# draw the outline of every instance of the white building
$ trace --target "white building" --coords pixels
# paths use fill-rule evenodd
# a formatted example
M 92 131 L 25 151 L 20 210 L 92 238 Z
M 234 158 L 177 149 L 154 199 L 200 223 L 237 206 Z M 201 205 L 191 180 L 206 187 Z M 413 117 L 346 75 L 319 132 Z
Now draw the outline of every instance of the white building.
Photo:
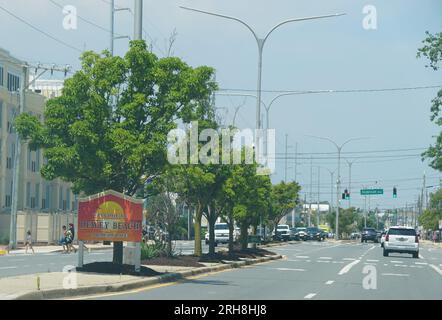
M 16 149 L 16 134 L 13 126 L 14 118 L 18 115 L 20 102 L 19 89 L 22 79 L 24 62 L 12 57 L 8 51 L 0 49 L 0 240 L 9 236 L 9 222 L 11 207 L 14 160 Z M 47 181 L 41 177 L 40 170 L 44 161 L 42 150 L 31 151 L 27 144 L 22 143 L 21 147 L 20 170 L 18 185 L 18 211 L 25 215 L 30 214 L 57 212 L 71 213 L 76 210 L 76 198 L 71 191 L 70 184 L 57 179 L 52 181 Z M 27 90 L 25 94 L 24 112 L 34 115 L 43 121 L 43 112 L 47 97 L 43 95 Z M 17 234 L 17 239 L 21 241 L 21 234 Z M 30 79 L 25 79 L 26 84 Z

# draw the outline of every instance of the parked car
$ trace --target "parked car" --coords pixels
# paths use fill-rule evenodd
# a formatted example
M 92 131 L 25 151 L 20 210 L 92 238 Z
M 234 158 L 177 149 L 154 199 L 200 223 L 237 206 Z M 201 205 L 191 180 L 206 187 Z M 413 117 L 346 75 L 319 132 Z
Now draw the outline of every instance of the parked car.
M 390 227 L 386 235 L 384 243 L 383 251 L 383 255 L 386 256 L 393 252 L 400 253 L 407 253 L 412 254 L 413 258 L 419 258 L 419 239 L 415 229 L 410 227 L 396 226 L 394 227 Z
M 352 240 L 359 239 L 360 237 L 360 233 L 356 232 L 352 232 L 354 233 L 351 233 L 350 237 Z
M 316 227 L 309 227 L 306 229 L 308 241 L 309 240 L 312 240 L 323 241 L 325 238 L 323 231 Z
M 378 243 L 378 238 L 377 231 L 373 228 L 364 228 L 361 234 L 361 242 L 374 241 L 372 242 Z
M 297 227 L 299 228 L 294 228 L 293 232 L 292 230 L 291 238 L 292 240 L 296 240 L 298 241 L 302 240 L 304 241 L 308 239 L 307 228 L 303 227 Z
M 280 224 L 282 225 L 277 225 L 276 231 L 274 234 L 274 239 L 277 241 L 286 241 L 290 240 L 290 227 L 286 224 Z
M 227 223 L 215 223 L 214 229 L 215 237 L 215 246 L 219 244 L 226 243 L 230 242 L 229 241 L 229 236 L 230 232 L 229 227 Z M 239 238 L 239 228 L 235 228 L 234 231 L 233 238 L 236 242 Z M 209 245 L 209 232 L 206 232 L 205 237 L 205 243 Z

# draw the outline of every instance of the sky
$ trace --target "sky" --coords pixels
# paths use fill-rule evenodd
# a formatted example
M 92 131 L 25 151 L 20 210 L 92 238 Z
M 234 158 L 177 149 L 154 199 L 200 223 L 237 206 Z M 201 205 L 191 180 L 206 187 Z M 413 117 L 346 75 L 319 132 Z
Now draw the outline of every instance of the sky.
M 247 22 L 261 38 L 276 24 L 287 19 L 341 13 L 346 15 L 334 18 L 290 23 L 280 27 L 270 35 L 264 47 L 262 80 L 263 102 L 268 104 L 278 93 L 268 91 L 291 90 L 342 90 L 375 89 L 432 86 L 442 86 L 442 73 L 425 67 L 426 61 L 415 57 L 427 30 L 433 33 L 442 31 L 442 0 L 365 0 L 272 0 L 166 0 L 160 1 L 144 0 L 144 37 L 153 47 L 153 52 L 161 57 L 165 55 L 167 40 L 174 29 L 178 33 L 172 52 L 192 66 L 207 65 L 216 68 L 216 79 L 222 92 L 239 92 L 256 95 L 258 50 L 252 34 L 242 25 L 234 21 L 180 9 L 180 5 L 236 17 Z M 349 142 L 342 149 L 341 173 L 342 189 L 349 186 L 349 167 L 346 161 L 353 161 L 351 178 L 352 206 L 364 207 L 364 198 L 359 195 L 360 188 L 384 188 L 384 195 L 371 197 L 370 206 L 382 209 L 397 208 L 416 202 L 425 172 L 427 186 L 439 185 L 440 173 L 432 169 L 419 156 L 434 140 L 440 129 L 430 121 L 431 100 L 437 93 L 437 88 L 418 90 L 308 94 L 283 97 L 275 100 L 270 110 L 270 128 L 276 129 L 276 171 L 272 178 L 275 183 L 285 179 L 285 135 L 288 142 L 287 181 L 295 178 L 295 145 L 298 151 L 297 180 L 309 199 L 311 185 L 313 202 L 318 198 L 318 165 L 319 169 L 319 197 L 321 201 L 330 200 L 332 184 L 329 170 L 335 171 L 337 167 L 336 147 L 331 143 L 310 136 L 326 137 L 340 144 L 352 138 L 367 137 L 367 139 Z M 109 0 L 0 0 L 0 21 L 3 30 L 0 34 L 0 46 L 24 61 L 73 65 L 74 70 L 79 68 L 79 53 L 84 50 L 100 51 L 109 47 Z M 240 128 L 255 128 L 256 102 L 254 98 L 217 95 L 216 100 L 219 115 L 226 124 L 231 124 L 235 108 L 241 105 L 236 122 Z M 125 36 L 133 34 L 133 11 L 118 11 L 115 15 L 115 33 Z M 64 16 L 61 7 L 66 5 L 76 6 L 78 16 L 94 24 L 79 20 L 76 30 L 63 29 Z M 368 4 L 376 9 L 376 29 L 365 29 L 363 23 L 368 14 L 362 11 Z M 1 7 L 65 43 L 60 43 L 38 32 L 4 12 Z M 123 56 L 128 47 L 128 39 L 115 40 L 115 54 Z M 117 8 L 133 8 L 133 0 L 115 0 Z M 310 182 L 310 157 L 313 157 L 313 178 Z M 392 198 L 393 185 L 398 188 L 398 198 Z M 333 185 L 333 202 L 336 203 L 336 192 Z M 347 208 L 348 202 L 343 200 L 340 205 Z M 429 193 L 436 188 L 428 188 Z

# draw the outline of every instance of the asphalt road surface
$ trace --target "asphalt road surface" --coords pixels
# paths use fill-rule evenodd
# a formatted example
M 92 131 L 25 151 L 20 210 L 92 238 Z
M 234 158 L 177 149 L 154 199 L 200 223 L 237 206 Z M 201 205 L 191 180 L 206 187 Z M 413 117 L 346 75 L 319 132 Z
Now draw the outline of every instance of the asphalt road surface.
M 62 272 L 64 267 L 70 265 L 77 266 L 78 258 L 78 253 L 64 254 L 60 252 L 42 253 L 31 254 L 29 249 L 28 254 L 17 254 L 0 256 L 0 277 L 8 277 L 20 275 L 49 272 Z M 84 253 L 84 263 L 107 261 L 112 261 L 112 249 L 107 250 L 97 250 L 89 252 L 85 249 Z M 194 242 L 192 241 L 176 241 L 175 246 L 175 250 L 179 255 L 179 253 L 187 255 L 193 254 Z M 208 252 L 208 247 L 203 243 L 203 251 L 204 253 Z
M 199 276 L 177 282 L 119 293 L 113 293 L 87 297 L 91 299 L 138 299 L 153 300 L 158 299 L 175 300 L 231 299 L 235 300 L 248 299 L 340 299 L 442 299 L 442 249 L 420 246 L 420 259 L 414 259 L 408 254 L 393 254 L 384 258 L 379 244 L 361 243 L 308 242 L 306 243 L 287 244 L 270 249 L 286 256 L 285 259 Z

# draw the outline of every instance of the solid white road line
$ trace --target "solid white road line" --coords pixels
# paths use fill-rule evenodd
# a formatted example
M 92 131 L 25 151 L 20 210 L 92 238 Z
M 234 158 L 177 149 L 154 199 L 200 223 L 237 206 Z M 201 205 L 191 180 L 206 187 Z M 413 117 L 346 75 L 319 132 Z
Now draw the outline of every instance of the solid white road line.
M 436 266 L 432 264 L 428 265 L 435 270 L 439 275 L 442 275 L 442 270 L 441 270 Z
M 305 269 L 301 269 L 287 268 L 274 268 L 274 269 L 282 271 L 305 271 Z
M 410 275 L 408 274 L 402 274 L 386 273 L 382 273 L 383 276 L 394 276 L 407 277 Z
M 18 267 L 16 266 L 11 266 L 9 267 L 0 267 L 0 270 L 12 269 L 16 269 Z
M 307 295 L 303 298 L 306 299 L 310 299 L 314 297 L 314 295 L 315 297 L 317 293 L 311 293 Z
M 352 267 L 360 262 L 360 260 L 356 260 L 352 262 L 343 267 L 339 272 L 338 275 L 342 275 L 348 272 Z
M 330 285 L 334 283 L 334 281 L 332 280 L 330 280 L 325 283 L 326 285 Z

